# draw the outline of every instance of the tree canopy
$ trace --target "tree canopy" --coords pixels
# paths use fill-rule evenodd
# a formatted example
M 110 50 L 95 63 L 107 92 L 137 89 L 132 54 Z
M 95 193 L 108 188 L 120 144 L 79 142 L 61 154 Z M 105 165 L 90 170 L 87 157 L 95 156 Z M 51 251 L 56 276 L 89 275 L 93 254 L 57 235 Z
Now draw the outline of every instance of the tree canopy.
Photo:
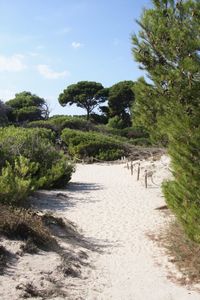
M 34 94 L 30 94 L 32 93 L 25 91 L 15 95 L 15 98 L 10 100 L 6 102 L 6 105 L 10 107 L 12 110 L 10 114 L 9 115 L 10 120 L 16 122 L 32 121 L 37 120 L 47 119 L 49 114 L 49 112 L 47 104 L 45 100 Z
M 0 126 L 6 124 L 8 121 L 8 115 L 10 111 L 10 109 L 4 102 L 0 100 Z
M 192 113 L 198 109 L 199 105 L 199 82 L 200 58 L 199 54 L 200 44 L 200 1 L 189 1 L 158 0 L 153 2 L 155 6 L 151 9 L 145 10 L 141 18 L 138 22 L 140 29 L 138 36 L 134 35 L 132 38 L 133 48 L 133 53 L 136 61 L 140 63 L 140 68 L 146 71 L 150 80 L 151 86 L 143 81 L 138 83 L 141 89 L 137 88 L 135 104 L 133 108 L 133 123 L 142 123 L 145 118 L 155 119 L 155 125 L 160 118 L 170 111 L 169 110 L 173 111 L 176 103 L 180 103 L 185 111 Z M 145 97 L 147 105 L 151 108 L 155 108 L 148 111 L 143 109 L 144 101 Z
M 109 109 L 109 113 L 111 117 L 117 117 L 123 122 L 125 127 L 131 126 L 130 125 L 130 109 L 132 104 L 133 104 L 135 97 L 133 89 L 134 87 L 134 82 L 132 81 L 122 81 L 115 84 L 109 89 L 108 104 Z
M 200 117 L 200 18 L 200 2 L 193 0 L 178 1 L 168 0 L 154 0 L 152 8 L 144 11 L 140 21 L 138 23 L 141 29 L 138 36 L 133 36 L 133 52 L 136 60 L 146 72 L 150 82 L 147 83 L 144 79 L 140 79 L 136 85 L 136 100 L 133 109 L 133 121 L 140 125 L 150 126 L 150 134 L 157 133 L 160 140 L 160 135 L 165 134 L 168 139 L 168 152 L 171 158 L 171 166 L 173 174 L 173 180 L 164 183 L 163 189 L 168 206 L 173 210 L 181 223 L 190 237 L 200 244 L 200 223 L 199 219 L 200 211 L 200 175 L 199 171 L 200 167 L 200 125 L 199 121 Z
M 62 106 L 66 106 L 67 104 L 71 105 L 75 104 L 79 107 L 85 109 L 87 113 L 87 119 L 89 119 L 91 113 L 94 109 L 96 107 L 100 104 L 105 102 L 107 98 L 108 92 L 108 90 L 103 87 L 101 83 L 99 83 L 91 81 L 80 81 L 80 82 L 68 86 L 59 96 L 59 102 Z

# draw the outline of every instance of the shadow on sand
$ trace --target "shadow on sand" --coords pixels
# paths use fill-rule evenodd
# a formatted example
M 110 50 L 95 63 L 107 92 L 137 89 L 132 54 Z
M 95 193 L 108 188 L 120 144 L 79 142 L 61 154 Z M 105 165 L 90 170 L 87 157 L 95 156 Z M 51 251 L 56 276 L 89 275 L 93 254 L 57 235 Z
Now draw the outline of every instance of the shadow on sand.
M 98 184 L 92 183 L 74 182 L 70 182 L 66 189 L 55 190 L 49 191 L 43 190 L 35 192 L 31 199 L 31 202 L 34 208 L 35 209 L 42 210 L 51 214 L 57 213 L 62 217 L 62 213 L 65 214 L 65 211 L 76 206 L 81 203 L 94 203 L 100 201 L 100 200 L 93 199 L 90 195 L 91 192 L 95 190 L 103 190 L 103 186 Z M 75 224 L 67 220 L 66 227 L 64 228 L 60 228 L 57 226 L 52 225 L 51 228 L 53 234 L 64 241 L 68 242 L 75 247 L 77 246 L 88 250 L 97 252 L 102 253 L 112 246 L 117 246 L 106 240 L 99 240 L 95 238 L 85 237 L 77 228 Z
M 93 183 L 70 182 L 66 189 L 52 190 L 48 191 L 46 190 L 42 190 L 35 192 L 33 196 L 30 197 L 30 200 L 33 207 L 39 210 L 64 212 L 66 210 L 76 206 L 79 203 L 98 202 L 98 200 L 94 200 L 89 194 L 94 190 L 103 190 L 103 186 Z
M 102 190 L 103 188 L 103 186 L 98 184 L 92 183 L 73 182 L 70 182 L 67 188 L 68 191 L 73 192 L 78 192 L 89 193 L 94 190 Z
M 103 186 L 93 183 L 71 182 L 66 189 L 49 191 L 43 190 L 35 192 L 30 199 L 31 205 L 35 212 L 43 220 L 44 224 L 55 238 L 57 242 L 50 250 L 56 252 L 61 257 L 61 262 L 58 268 L 65 276 L 77 277 L 81 277 L 81 271 L 82 267 L 94 268 L 90 258 L 91 253 L 94 252 L 98 254 L 109 253 L 111 247 L 118 247 L 119 245 L 108 240 L 98 239 L 94 237 L 86 236 L 77 227 L 74 223 L 66 219 L 65 216 L 66 210 L 74 207 L 81 203 L 89 203 L 99 201 L 92 198 L 91 192 L 95 190 L 103 190 Z M 2 273 L 9 275 L 15 274 L 17 260 L 14 256 L 12 259 L 7 259 L 7 263 L 2 268 Z M 40 252 L 36 255 L 45 255 L 44 251 Z

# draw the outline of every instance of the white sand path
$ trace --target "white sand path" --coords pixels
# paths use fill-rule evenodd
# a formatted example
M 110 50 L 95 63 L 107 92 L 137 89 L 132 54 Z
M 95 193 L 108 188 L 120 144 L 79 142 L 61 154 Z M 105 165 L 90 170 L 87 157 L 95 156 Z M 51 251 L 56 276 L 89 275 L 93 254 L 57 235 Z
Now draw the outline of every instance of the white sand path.
M 161 251 L 146 235 L 147 231 L 157 233 L 163 226 L 167 220 L 166 215 L 154 208 L 164 204 L 160 188 L 155 186 L 145 189 L 143 182 L 136 182 L 136 173 L 132 177 L 129 171 L 122 165 L 112 165 L 94 164 L 92 165 L 79 165 L 70 185 L 70 191 L 69 196 L 73 197 L 75 203 L 74 207 L 67 211 L 65 216 L 76 223 L 82 229 L 85 236 L 93 239 L 101 245 L 104 245 L 102 253 L 95 253 L 91 254 L 94 267 L 88 274 L 88 279 L 77 282 L 77 288 L 72 299 L 99 300 L 147 300 L 196 300 L 200 299 L 200 294 L 189 290 L 185 287 L 181 287 L 171 282 L 167 278 L 167 272 L 164 266 L 167 264 L 167 257 Z M 167 176 L 166 167 L 163 167 L 163 163 L 156 162 L 157 176 L 160 180 Z
M 179 286 L 167 279 L 167 266 L 173 269 L 173 265 L 168 263 L 168 260 L 163 250 L 147 237 L 147 233 L 157 234 L 170 221 L 171 217 L 155 209 L 165 203 L 159 186 L 152 185 L 146 190 L 144 186 L 144 177 L 138 183 L 135 171 L 132 177 L 124 164 L 94 164 L 92 165 L 78 165 L 71 182 L 66 190 L 60 191 L 44 191 L 36 201 L 40 208 L 52 211 L 55 215 L 62 216 L 74 222 L 90 242 L 98 245 L 99 251 L 86 249 L 80 245 L 63 241 L 63 247 L 79 254 L 82 250 L 88 254 L 91 266 L 82 266 L 82 278 L 64 277 L 62 272 L 57 267 L 61 262 L 60 256 L 53 252 L 41 252 L 35 255 L 26 254 L 21 257 L 7 270 L 4 276 L 0 276 L 0 300 L 17 300 L 22 299 L 21 292 L 16 286 L 30 282 L 39 289 L 47 287 L 54 288 L 53 283 L 60 284 L 61 288 L 67 292 L 67 296 L 52 296 L 48 298 L 38 297 L 39 300 L 46 299 L 63 300 L 61 299 L 77 300 L 200 300 L 200 294 L 183 287 Z M 157 184 L 169 176 L 167 158 L 163 156 L 163 160 L 155 162 L 153 167 L 151 162 L 143 162 L 141 174 L 144 174 L 144 168 L 152 168 L 156 171 L 154 180 Z M 19 247 L 19 242 L 2 240 L 2 244 L 8 246 L 11 252 L 16 253 L 16 247 Z

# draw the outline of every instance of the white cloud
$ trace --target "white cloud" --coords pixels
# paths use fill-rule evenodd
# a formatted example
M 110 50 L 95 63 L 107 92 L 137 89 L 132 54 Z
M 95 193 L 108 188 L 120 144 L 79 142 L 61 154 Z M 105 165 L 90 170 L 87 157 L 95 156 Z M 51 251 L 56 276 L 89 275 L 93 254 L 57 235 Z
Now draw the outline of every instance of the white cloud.
M 2 55 L 0 55 L 0 72 L 6 71 L 9 72 L 18 72 L 23 70 L 27 67 L 26 66 L 23 62 L 24 56 L 19 54 L 16 54 L 9 57 Z
M 49 79 L 56 79 L 65 77 L 70 75 L 70 73 L 68 71 L 56 72 L 51 69 L 48 65 L 40 64 L 41 65 L 37 65 L 37 67 L 36 67 L 38 71 L 44 78 Z
M 71 46 L 75 49 L 76 49 L 80 48 L 84 46 L 85 45 L 79 42 L 72 42 Z

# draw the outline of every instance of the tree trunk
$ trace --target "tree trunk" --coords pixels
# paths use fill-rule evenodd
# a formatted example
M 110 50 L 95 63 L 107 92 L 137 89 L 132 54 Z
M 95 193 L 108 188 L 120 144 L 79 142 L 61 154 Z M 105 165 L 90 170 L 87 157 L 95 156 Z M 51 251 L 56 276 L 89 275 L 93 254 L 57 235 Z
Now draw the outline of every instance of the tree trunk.
M 87 111 L 87 122 L 90 118 L 90 112 L 88 108 Z

